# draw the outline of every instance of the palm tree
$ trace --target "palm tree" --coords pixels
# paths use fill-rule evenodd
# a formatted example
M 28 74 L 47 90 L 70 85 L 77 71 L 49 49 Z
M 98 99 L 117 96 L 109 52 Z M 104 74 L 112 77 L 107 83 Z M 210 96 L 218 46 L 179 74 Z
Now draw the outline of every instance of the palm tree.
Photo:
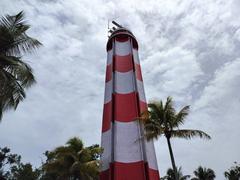
M 179 129 L 180 125 L 184 124 L 186 118 L 189 112 L 190 106 L 185 106 L 178 112 L 177 113 L 173 106 L 173 102 L 171 97 L 168 97 L 166 102 L 164 106 L 163 101 L 157 102 L 153 102 L 148 104 L 149 110 L 142 114 L 142 115 L 140 119 L 143 120 L 145 132 L 146 132 L 145 137 L 146 135 L 147 140 L 156 139 L 158 139 L 161 135 L 165 135 L 165 137 L 166 137 L 171 159 L 172 167 L 175 173 L 175 177 L 177 177 L 177 171 L 176 167 L 173 153 L 170 140 L 172 137 L 176 137 L 181 138 L 190 139 L 194 137 L 198 137 L 203 138 L 210 139 L 210 136 L 204 132 L 200 130 L 184 129 Z
M 191 179 L 192 180 L 214 180 L 216 176 L 215 177 L 215 173 L 212 169 L 208 168 L 204 168 L 200 166 L 194 171 L 194 175 L 197 176 Z
M 167 171 L 167 175 L 159 179 L 162 180 L 175 180 L 177 179 L 182 180 L 186 180 L 191 177 L 189 176 L 191 175 L 183 175 L 181 167 L 177 169 L 177 178 L 175 178 L 175 174 L 173 169 L 171 168 L 170 167 Z
M 0 119 L 1 121 L 3 111 L 12 108 L 16 109 L 20 101 L 22 101 L 25 97 L 25 89 L 31 86 L 35 81 L 34 75 L 33 75 L 31 67 L 21 59 L 24 53 L 29 52 L 34 49 L 38 48 L 41 44 L 39 41 L 33 38 L 29 37 L 25 32 L 31 27 L 25 23 L 24 18 L 24 14 L 22 10 L 21 12 L 14 16 L 6 15 L 0 19 Z
M 45 164 L 43 164 L 43 168 L 44 174 L 42 179 L 46 180 L 50 179 L 63 180 L 78 180 L 82 179 L 87 180 L 94 180 L 98 178 L 99 168 L 99 158 L 102 150 L 99 145 L 95 145 L 88 147 L 84 147 L 83 142 L 78 138 L 74 137 L 67 142 L 65 146 L 61 146 L 50 152 L 47 151 L 45 154 L 47 156 L 47 160 Z
M 229 180 L 239 180 L 240 178 L 240 166 L 236 164 L 238 163 L 236 162 L 235 161 L 235 166 L 231 167 L 229 170 L 224 172 L 224 176 Z

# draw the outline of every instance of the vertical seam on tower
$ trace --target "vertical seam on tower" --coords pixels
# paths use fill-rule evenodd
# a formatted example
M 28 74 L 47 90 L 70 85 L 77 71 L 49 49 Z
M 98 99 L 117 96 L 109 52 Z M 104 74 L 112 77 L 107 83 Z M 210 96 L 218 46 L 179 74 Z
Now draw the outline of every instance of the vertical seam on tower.
M 112 158 L 110 173 L 111 173 L 110 178 L 110 180 L 114 180 L 114 163 L 115 159 L 114 157 L 115 151 L 114 147 L 115 141 L 114 142 L 115 136 L 114 137 L 115 127 L 115 115 L 114 117 L 115 111 L 115 38 L 113 38 L 112 43 L 113 43 L 112 46 L 113 53 L 112 56 L 112 120 L 111 118 L 112 126 L 112 142 L 111 146 L 112 150 L 112 155 L 111 160 Z
M 133 75 L 134 87 L 136 95 L 136 107 L 138 114 L 137 120 L 136 120 L 137 122 L 139 138 L 141 139 L 139 139 L 140 145 L 141 155 L 143 163 L 143 171 L 145 179 L 147 180 L 145 164 L 145 152 L 144 143 L 141 136 L 142 136 L 140 121 L 138 118 L 140 117 L 140 111 L 139 102 L 138 91 L 136 75 L 135 64 L 133 54 L 133 49 L 132 38 L 130 38 L 131 50 L 131 60 L 133 68 Z

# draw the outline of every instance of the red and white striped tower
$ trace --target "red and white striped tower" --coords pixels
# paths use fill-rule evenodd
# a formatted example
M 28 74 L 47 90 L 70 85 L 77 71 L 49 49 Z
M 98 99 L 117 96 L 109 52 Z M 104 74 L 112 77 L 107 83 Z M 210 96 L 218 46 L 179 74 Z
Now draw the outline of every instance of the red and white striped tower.
M 101 167 L 100 180 L 159 180 L 159 175 L 154 145 L 152 141 L 148 142 L 143 137 L 143 130 L 142 126 L 137 119 L 143 111 L 147 110 L 147 104 L 144 91 L 143 82 L 140 65 L 138 54 L 138 44 L 133 34 L 128 30 L 124 28 L 120 28 L 112 32 L 107 43 L 107 60 L 106 77 L 105 92 L 103 116 L 102 129 L 102 139 L 101 146 L 103 147 L 104 151 L 101 158 Z

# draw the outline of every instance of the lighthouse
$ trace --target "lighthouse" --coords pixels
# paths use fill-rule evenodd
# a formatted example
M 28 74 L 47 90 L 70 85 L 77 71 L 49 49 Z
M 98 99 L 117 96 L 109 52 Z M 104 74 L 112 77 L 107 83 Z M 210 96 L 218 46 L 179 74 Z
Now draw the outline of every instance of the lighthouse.
M 107 59 L 105 85 L 104 105 L 103 110 L 102 129 L 101 146 L 103 149 L 103 153 L 101 157 L 101 165 L 100 180 L 159 180 L 159 174 L 153 141 L 147 141 L 144 137 L 144 129 L 142 124 L 139 120 L 141 113 L 147 110 L 147 104 L 144 91 L 143 81 L 140 64 L 138 53 L 138 43 L 132 32 L 121 26 L 112 30 L 106 46 L 107 54 Z

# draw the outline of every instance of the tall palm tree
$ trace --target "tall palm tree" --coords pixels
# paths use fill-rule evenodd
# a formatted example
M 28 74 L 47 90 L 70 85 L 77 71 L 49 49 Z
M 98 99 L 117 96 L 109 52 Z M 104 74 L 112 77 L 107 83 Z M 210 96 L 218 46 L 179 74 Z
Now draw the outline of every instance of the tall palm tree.
M 47 160 L 45 164 L 43 164 L 43 168 L 44 174 L 42 179 L 45 180 L 51 179 L 62 180 L 78 180 L 82 179 L 87 180 L 94 180 L 98 178 L 99 168 L 99 158 L 102 150 L 99 145 L 95 145 L 88 147 L 84 147 L 83 142 L 78 138 L 74 137 L 67 142 L 65 146 L 61 146 L 50 152 L 47 151 L 45 154 L 47 156 Z
M 176 112 L 175 108 L 173 106 L 173 102 L 171 97 L 168 97 L 166 102 L 164 106 L 163 101 L 157 102 L 153 102 L 148 104 L 148 111 L 147 111 L 142 115 L 140 119 L 143 120 L 147 140 L 154 139 L 158 139 L 161 135 L 165 135 L 165 137 L 166 137 L 171 159 L 172 167 L 175 173 L 175 177 L 177 177 L 177 171 L 176 167 L 173 153 L 170 141 L 172 137 L 184 138 L 185 139 L 190 139 L 194 137 L 198 137 L 203 138 L 210 139 L 210 136 L 204 132 L 200 130 L 184 129 L 179 129 L 180 125 L 184 124 L 185 120 L 185 119 L 189 113 L 190 106 L 186 106 L 182 108 L 179 112 Z
M 212 169 L 208 168 L 204 168 L 200 166 L 194 171 L 194 175 L 197 176 L 191 179 L 192 180 L 214 180 L 216 176 L 215 177 L 215 173 Z
M 39 47 L 41 44 L 39 41 L 27 35 L 26 31 L 31 27 L 25 23 L 24 18 L 24 14 L 22 10 L 21 12 L 14 16 L 6 15 L 0 19 L 0 119 L 1 121 L 3 111 L 12 108 L 16 109 L 20 101 L 22 101 L 25 97 L 25 89 L 31 86 L 35 81 L 32 71 L 31 67 L 21 59 L 24 53 L 28 52 Z
M 167 175 L 159 179 L 162 180 L 175 180 L 177 179 L 182 180 L 186 180 L 191 177 L 189 176 L 191 175 L 183 175 L 181 167 L 177 169 L 177 178 L 175 178 L 175 173 L 173 169 L 171 168 L 170 167 L 167 171 Z

